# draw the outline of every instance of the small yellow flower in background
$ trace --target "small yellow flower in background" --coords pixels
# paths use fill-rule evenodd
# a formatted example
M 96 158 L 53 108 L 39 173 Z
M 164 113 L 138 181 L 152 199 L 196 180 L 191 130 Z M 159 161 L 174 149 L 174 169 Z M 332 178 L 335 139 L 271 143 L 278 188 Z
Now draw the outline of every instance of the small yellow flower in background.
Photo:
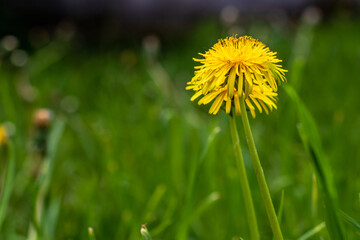
M 263 110 L 267 113 L 276 107 L 277 85 L 285 81 L 285 71 L 280 64 L 277 64 L 282 61 L 276 58 L 276 52 L 272 52 L 261 42 L 248 36 L 241 37 L 230 37 L 220 40 L 209 50 L 204 54 L 200 54 L 205 58 L 193 60 L 203 64 L 200 66 L 196 66 L 195 76 L 188 83 L 187 90 L 193 89 L 196 92 L 191 99 L 193 101 L 203 95 L 197 104 L 207 104 L 214 100 L 209 113 L 216 115 L 225 101 L 225 111 L 229 114 L 233 105 L 235 108 L 235 112 L 238 116 L 240 113 L 239 99 L 243 96 L 248 107 L 253 117 L 255 117 L 255 107 L 259 110 L 260 114 Z
M 6 144 L 7 138 L 7 134 L 5 129 L 1 124 L 0 126 L 0 148 L 5 142 Z

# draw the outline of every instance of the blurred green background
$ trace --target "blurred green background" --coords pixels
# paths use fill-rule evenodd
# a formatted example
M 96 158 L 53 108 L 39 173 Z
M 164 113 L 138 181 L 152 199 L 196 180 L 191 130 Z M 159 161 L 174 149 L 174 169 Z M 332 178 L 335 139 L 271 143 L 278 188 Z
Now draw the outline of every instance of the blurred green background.
M 282 87 L 288 85 L 294 88 L 315 120 L 323 143 L 322 147 L 332 173 L 332 180 L 339 197 L 339 208 L 350 215 L 355 221 L 360 221 L 360 149 L 360 96 L 360 20 L 357 14 L 340 11 L 327 16 L 320 9 L 312 7 L 304 10 L 297 18 L 279 22 L 253 17 L 246 24 L 211 16 L 197 21 L 182 34 L 165 36 L 154 33 L 109 44 L 83 44 L 73 23 L 63 22 L 47 33 L 46 37 L 38 33 L 31 39 L 4 35 L 1 41 L 0 64 L 0 121 L 11 135 L 16 157 L 13 186 L 0 231 L 0 239 L 28 239 L 29 233 L 35 229 L 42 234 L 40 239 L 88 239 L 87 228 L 93 227 L 97 239 L 141 239 L 140 226 L 145 223 L 154 239 L 250 239 L 228 125 L 228 117 L 223 111 L 215 117 L 207 113 L 209 106 L 200 107 L 190 101 L 191 92 L 185 90 L 186 83 L 193 77 L 194 57 L 210 48 L 217 40 L 235 33 L 250 35 L 262 41 L 283 60 L 283 67 L 289 70 L 286 83 L 279 88 L 278 109 L 267 115 L 258 113 L 256 119 L 251 119 L 254 136 L 276 209 L 280 206 L 283 191 L 283 208 L 281 225 L 285 239 L 296 239 L 324 221 L 324 207 L 314 180 L 314 170 L 298 133 L 299 122 L 294 105 Z M 239 120 L 239 130 L 262 239 L 272 239 L 271 233 Z M 48 189 L 44 193 L 42 205 L 42 219 L 38 226 L 34 225 L 36 198 L 42 185 L 44 162 L 50 162 L 53 167 Z M 39 130 L 34 123 L 34 112 L 41 108 L 51 109 L 53 115 L 48 132 Z M 6 150 L 2 147 L 0 163 L 0 182 L 3 189 L 7 163 Z M 343 223 L 349 240 L 360 238 L 357 230 L 349 224 Z M 43 158 L 41 139 L 48 138 L 50 156 Z M 328 232 L 323 228 L 309 239 L 329 239 Z

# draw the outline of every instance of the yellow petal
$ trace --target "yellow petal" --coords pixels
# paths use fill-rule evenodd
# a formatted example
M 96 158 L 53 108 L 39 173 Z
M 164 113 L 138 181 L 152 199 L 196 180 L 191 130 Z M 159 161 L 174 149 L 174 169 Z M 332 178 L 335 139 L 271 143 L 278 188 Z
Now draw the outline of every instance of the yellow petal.
M 258 109 L 260 113 L 262 113 L 262 109 L 260 104 L 259 103 L 256 99 L 257 98 L 252 98 L 251 96 L 251 99 L 255 105 Z
M 201 99 L 200 99 L 198 103 L 199 105 L 203 104 L 207 104 L 212 101 L 215 97 L 217 97 L 220 92 L 219 91 L 216 91 L 212 92 L 206 95 Z
M 245 70 L 245 80 L 246 78 L 245 87 L 245 99 L 248 98 L 249 95 L 252 89 L 252 86 L 253 82 L 252 77 L 249 71 Z
M 245 101 L 247 105 L 249 108 L 251 114 L 254 119 L 256 115 L 255 114 L 255 109 L 250 100 L 249 99 L 245 99 Z
M 265 104 L 261 101 L 259 101 L 259 102 L 263 108 L 266 114 L 267 114 L 268 116 L 269 112 Z
M 240 68 L 239 66 L 239 72 L 238 87 L 238 91 L 239 97 L 241 97 L 243 93 L 244 76 L 243 72 Z
M 254 73 L 254 75 L 257 81 L 260 88 L 261 93 L 263 93 L 263 87 L 264 83 L 263 79 L 261 75 L 257 73 Z
M 198 98 L 198 97 L 202 95 L 202 93 L 203 92 L 199 91 L 197 92 L 192 96 L 190 100 L 193 101 Z
M 214 114 L 215 116 L 219 110 L 221 106 L 225 96 L 226 92 L 225 91 L 219 95 L 214 102 L 211 107 L 209 111 L 210 114 Z
M 232 104 L 231 99 L 230 97 L 227 97 L 226 106 L 226 113 L 229 114 L 230 114 L 231 108 L 231 102 Z
M 235 83 L 236 75 L 236 67 L 232 67 L 234 68 L 231 68 L 228 78 L 228 95 L 231 99 L 233 96 Z

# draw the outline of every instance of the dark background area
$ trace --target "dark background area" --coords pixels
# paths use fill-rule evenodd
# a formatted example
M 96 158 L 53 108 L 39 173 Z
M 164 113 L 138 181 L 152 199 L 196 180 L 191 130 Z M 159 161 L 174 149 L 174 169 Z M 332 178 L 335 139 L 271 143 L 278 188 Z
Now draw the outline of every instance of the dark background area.
M 113 0 L 99 1 L 56 1 L 31 1 L 18 0 L 14 1 L 2 1 L 0 10 L 1 16 L 1 25 L 0 30 L 2 34 L 14 34 L 18 36 L 26 37 L 30 29 L 50 30 L 62 22 L 71 23 L 86 42 L 111 42 L 125 40 L 133 40 L 150 33 L 155 33 L 163 37 L 178 37 L 189 31 L 195 23 L 207 18 L 217 18 L 223 9 L 227 6 L 231 6 L 237 9 L 238 18 L 237 22 L 244 24 L 261 19 L 267 21 L 286 19 L 293 22 L 298 21 L 304 9 L 310 6 L 315 6 L 321 10 L 323 19 L 340 12 L 348 14 L 354 14 L 358 12 L 358 1 L 354 0 L 344 1 L 314 1 L 300 0 L 282 1 L 278 0 L 236 1 L 207 1 L 203 0 L 191 1 L 185 1 L 179 0 L 175 1 L 157 0 L 146 1 L 142 0 L 130 1 L 117 1 Z

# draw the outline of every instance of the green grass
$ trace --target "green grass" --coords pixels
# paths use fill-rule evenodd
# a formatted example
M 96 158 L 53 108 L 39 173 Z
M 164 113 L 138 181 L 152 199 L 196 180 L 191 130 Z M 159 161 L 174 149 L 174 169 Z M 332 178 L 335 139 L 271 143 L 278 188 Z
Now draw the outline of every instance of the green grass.
M 67 42 L 53 36 L 51 43 L 38 49 L 32 49 L 29 62 L 25 67 L 18 68 L 11 65 L 8 54 L 3 54 L 0 66 L 0 122 L 12 122 L 17 129 L 12 139 L 16 155 L 15 174 L 7 206 L 0 232 L 0 239 L 26 239 L 30 223 L 34 221 L 35 203 L 39 185 L 38 169 L 47 160 L 39 158 L 34 145 L 35 131 L 32 121 L 32 114 L 38 108 L 51 108 L 55 114 L 51 135 L 56 146 L 49 145 L 54 162 L 51 180 L 44 196 L 42 222 L 34 228 L 43 234 L 43 239 L 89 239 L 88 226 L 93 228 L 97 239 L 142 239 L 140 232 L 142 224 L 146 224 L 152 239 L 231 239 L 235 237 L 249 239 L 245 210 L 229 131 L 228 118 L 224 112 L 216 116 L 210 116 L 207 112 L 209 106 L 200 107 L 189 101 L 192 92 L 185 91 L 186 82 L 193 76 L 193 57 L 211 47 L 219 37 L 226 37 L 226 29 L 213 21 L 199 23 L 181 39 L 164 41 L 158 53 L 151 57 L 139 43 L 126 43 L 94 50 L 91 46 L 79 48 L 76 41 Z M 359 106 L 360 70 L 359 20 L 335 18 L 315 26 L 300 23 L 295 27 L 279 28 L 260 21 L 245 27 L 246 33 L 262 40 L 283 59 L 285 68 L 289 69 L 287 85 L 293 88 L 313 120 L 316 130 L 311 129 L 309 134 L 318 134 L 326 171 L 330 172 L 328 180 L 337 199 L 332 212 L 343 227 L 347 239 L 357 239 L 360 216 L 359 188 L 360 152 L 359 148 L 360 124 Z M 263 165 L 276 210 L 281 217 L 280 223 L 285 239 L 330 239 L 331 234 L 322 223 L 327 221 L 326 198 L 313 180 L 316 169 L 297 129 L 302 119 L 292 98 L 280 86 L 278 109 L 269 115 L 258 114 L 256 119 L 250 120 L 259 155 Z M 248 150 L 243 143 L 243 153 L 253 196 L 262 239 L 273 239 L 265 212 Z M 2 189 L 8 159 L 1 148 L 0 171 L 0 185 Z M 18 89 L 28 87 L 29 82 L 35 91 L 35 98 L 29 102 Z M 56 135 L 59 130 L 59 121 L 64 123 L 63 135 Z M 312 41 L 304 43 L 299 36 L 311 37 Z M 339 214 L 336 210 L 341 210 L 347 214 Z M 320 196 L 313 196 L 317 189 Z

